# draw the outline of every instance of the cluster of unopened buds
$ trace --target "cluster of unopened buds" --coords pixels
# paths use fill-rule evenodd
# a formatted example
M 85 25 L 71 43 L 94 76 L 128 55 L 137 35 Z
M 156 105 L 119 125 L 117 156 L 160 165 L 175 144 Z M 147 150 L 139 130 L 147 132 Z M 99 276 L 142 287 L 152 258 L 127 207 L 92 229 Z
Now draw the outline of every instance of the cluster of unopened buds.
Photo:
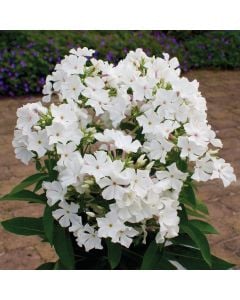
M 144 243 L 149 232 L 154 233 L 156 242 L 161 243 L 178 235 L 179 231 L 179 196 L 184 185 L 197 181 L 204 181 L 220 178 L 225 186 L 236 180 L 232 167 L 216 154 L 223 145 L 207 122 L 206 101 L 198 90 L 199 85 L 196 80 L 191 82 L 184 77 L 180 77 L 179 61 L 175 58 L 170 59 L 168 54 L 163 54 L 163 58 L 149 57 L 140 49 L 129 52 L 125 58 L 116 65 L 91 57 L 95 51 L 85 48 L 73 50 L 55 68 L 54 72 L 47 77 L 43 92 L 42 102 L 27 104 L 17 110 L 18 117 L 13 144 L 17 158 L 26 164 L 32 160 L 39 164 L 47 157 L 52 164 L 52 171 L 56 173 L 55 180 L 43 182 L 42 187 L 46 193 L 49 206 L 54 207 L 53 216 L 63 226 L 73 233 L 79 246 L 84 246 L 86 251 L 93 249 L 102 249 L 102 239 L 109 238 L 113 242 L 128 247 L 136 240 Z

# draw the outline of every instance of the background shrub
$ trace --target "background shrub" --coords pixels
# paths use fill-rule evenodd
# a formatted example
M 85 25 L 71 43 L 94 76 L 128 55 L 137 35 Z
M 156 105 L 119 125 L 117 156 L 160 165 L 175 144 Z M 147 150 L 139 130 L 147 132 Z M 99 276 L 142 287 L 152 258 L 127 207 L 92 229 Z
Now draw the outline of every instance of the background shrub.
M 240 67 L 240 31 L 0 31 L 0 95 L 8 95 L 12 96 L 17 95 L 40 93 L 45 80 L 46 75 L 52 71 L 56 63 L 62 59 L 64 55 L 68 53 L 69 49 L 75 47 L 89 47 L 97 50 L 96 57 L 109 60 L 114 63 L 125 56 L 128 51 L 141 47 L 150 55 L 161 56 L 162 52 L 167 52 L 172 56 L 178 56 L 183 72 L 193 68 L 220 68 L 231 69 Z

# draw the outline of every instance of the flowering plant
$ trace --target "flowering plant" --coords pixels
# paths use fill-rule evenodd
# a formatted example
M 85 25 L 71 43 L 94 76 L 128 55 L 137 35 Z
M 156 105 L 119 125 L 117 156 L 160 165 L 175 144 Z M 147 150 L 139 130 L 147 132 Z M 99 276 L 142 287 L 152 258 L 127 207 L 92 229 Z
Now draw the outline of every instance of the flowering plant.
M 17 218 L 1 222 L 5 229 L 18 234 L 39 235 L 44 241 L 53 245 L 59 257 L 59 261 L 42 265 L 38 268 L 119 269 L 228 269 L 232 265 L 212 255 L 205 235 L 217 233 L 215 229 L 204 220 L 208 212 L 206 205 L 195 196 L 195 181 L 205 181 L 220 178 L 226 187 L 236 179 L 232 166 L 217 156 L 218 150 L 223 145 L 207 122 L 206 101 L 198 90 L 198 82 L 180 76 L 179 64 L 177 58 L 170 59 L 168 54 L 163 53 L 163 58 L 149 57 L 140 49 L 128 53 L 116 66 L 92 57 L 94 51 L 86 48 L 73 50 L 55 67 L 55 71 L 47 77 L 43 92 L 42 102 L 27 104 L 20 108 L 17 113 L 18 118 L 13 141 L 16 157 L 26 164 L 31 160 L 35 162 L 38 173 L 27 178 L 0 200 L 24 200 L 45 205 L 45 210 L 42 218 Z M 25 189 L 33 185 L 33 190 Z

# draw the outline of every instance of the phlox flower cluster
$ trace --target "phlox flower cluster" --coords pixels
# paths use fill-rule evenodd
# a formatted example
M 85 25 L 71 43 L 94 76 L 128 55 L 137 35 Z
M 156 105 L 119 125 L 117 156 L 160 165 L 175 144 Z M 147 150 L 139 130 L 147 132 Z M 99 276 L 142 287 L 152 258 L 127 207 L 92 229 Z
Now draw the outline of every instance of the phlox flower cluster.
M 31 160 L 39 163 L 47 158 L 52 164 L 52 170 L 57 174 L 54 180 L 43 182 L 42 187 L 46 193 L 48 206 L 53 207 L 53 216 L 61 225 L 73 233 L 79 246 L 84 247 L 86 251 L 103 248 L 103 239 L 109 239 L 114 243 L 118 243 L 128 248 L 135 240 L 144 244 L 149 233 L 154 234 L 157 244 L 177 236 L 179 232 L 179 212 L 181 208 L 179 196 L 183 188 L 194 181 L 205 181 L 220 178 L 225 186 L 236 180 L 232 167 L 216 154 L 223 145 L 207 121 L 206 101 L 199 91 L 199 83 L 195 80 L 190 82 L 186 77 L 180 77 L 179 61 L 164 53 L 163 58 L 149 57 L 140 49 L 128 53 L 126 57 L 116 65 L 93 58 L 94 51 L 86 48 L 73 49 L 55 68 L 54 72 L 47 77 L 43 92 L 42 102 L 27 104 L 17 110 L 18 118 L 13 143 L 16 157 L 26 164 Z

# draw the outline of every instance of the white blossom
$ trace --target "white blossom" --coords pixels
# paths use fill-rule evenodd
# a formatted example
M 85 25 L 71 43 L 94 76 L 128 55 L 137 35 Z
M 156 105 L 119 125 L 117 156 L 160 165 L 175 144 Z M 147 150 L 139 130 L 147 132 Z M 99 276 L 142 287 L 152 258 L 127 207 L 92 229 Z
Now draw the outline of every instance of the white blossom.
M 183 172 L 182 172 L 177 168 L 176 163 L 174 163 L 167 167 L 168 171 L 158 171 L 157 170 L 156 175 L 159 181 L 156 185 L 155 187 L 158 188 L 162 189 L 163 191 L 171 188 L 177 191 L 180 191 L 183 184 L 183 181 L 186 180 L 188 174 Z
M 232 182 L 236 181 L 236 177 L 234 173 L 234 171 L 230 164 L 225 162 L 225 160 L 221 158 L 219 159 L 215 159 L 217 158 L 213 159 L 213 172 L 211 178 L 212 179 L 219 178 L 222 180 L 224 187 L 225 187 L 229 186 Z
M 17 110 L 17 118 L 18 116 L 17 123 L 17 128 L 22 130 L 23 134 L 28 134 L 31 130 L 32 127 L 37 124 L 41 117 L 41 114 L 45 114 L 47 111 L 48 110 L 44 107 L 42 105 L 39 101 L 38 103 L 35 103 L 27 104 Z
M 43 189 L 45 189 L 46 190 L 47 202 L 49 206 L 53 206 L 55 204 L 59 201 L 62 201 L 62 203 L 65 199 L 65 195 L 67 191 L 67 189 L 62 187 L 62 185 L 57 181 L 50 182 L 44 181 L 42 185 Z
M 152 160 L 160 160 L 160 162 L 165 163 L 166 161 L 166 155 L 174 146 L 175 145 L 164 138 L 160 137 L 157 139 L 153 139 L 149 141 L 146 141 L 143 145 L 143 150 L 147 152 L 148 157 Z
M 72 142 L 70 142 L 66 144 L 57 144 L 57 152 L 60 156 L 60 160 L 59 158 L 58 163 L 59 166 L 63 166 L 67 164 L 67 162 L 71 160 L 74 156 L 74 153 L 76 149 L 76 144 Z
M 81 230 L 81 231 L 78 230 L 77 238 L 76 240 L 78 244 L 80 247 L 84 246 L 86 251 L 87 252 L 92 249 L 103 249 L 103 247 L 101 243 L 101 239 L 98 235 L 98 232 L 92 227 L 88 224 L 86 224 Z
M 24 135 L 23 134 L 21 130 L 16 129 L 14 132 L 14 137 L 12 143 L 16 157 L 16 158 L 20 159 L 23 163 L 27 165 L 32 158 L 34 156 L 32 152 L 27 149 L 28 145 L 28 136 Z
M 60 225 L 63 227 L 69 227 L 70 225 L 74 220 L 77 216 L 77 213 L 79 209 L 79 205 L 72 202 L 69 205 L 67 202 L 63 201 L 59 203 L 59 206 L 60 208 L 54 211 L 53 212 L 52 214 L 54 218 L 58 220 Z
M 60 123 L 64 125 L 68 125 L 69 124 L 74 123 L 77 121 L 77 117 L 71 105 L 66 104 L 62 104 L 58 106 L 57 106 L 54 104 L 52 104 L 51 107 L 51 113 L 54 118 L 53 121 L 55 123 Z
M 179 197 L 186 187 L 194 181 L 207 181 L 217 178 L 222 180 L 225 187 L 236 180 L 233 168 L 216 154 L 223 144 L 217 137 L 215 131 L 208 122 L 206 100 L 199 91 L 199 83 L 195 80 L 190 82 L 187 78 L 181 77 L 178 59 L 165 53 L 160 57 L 148 57 L 141 48 L 128 53 L 125 58 L 115 65 L 93 57 L 94 51 L 85 47 L 71 50 L 47 77 L 43 90 L 43 106 L 41 102 L 27 104 L 17 110 L 17 122 L 12 143 L 16 157 L 26 165 L 32 160 L 38 166 L 39 171 L 51 175 L 41 184 L 49 206 L 54 207 L 53 217 L 75 237 L 77 245 L 88 251 L 92 249 L 103 249 L 106 238 L 127 248 L 134 242 L 140 241 L 145 244 L 150 231 L 154 235 L 156 243 L 162 243 L 179 235 L 180 213 Z
M 85 173 L 94 176 L 97 181 L 99 181 L 99 179 L 104 177 L 108 174 L 108 170 L 110 166 L 111 161 L 109 157 L 105 151 L 98 151 L 94 153 L 94 155 L 89 154 L 85 154 L 84 157 L 84 162 L 81 173 Z
M 95 134 L 95 138 L 100 141 L 105 143 L 114 144 L 115 148 L 117 149 L 121 149 L 128 153 L 131 152 L 137 152 L 138 148 L 142 145 L 141 144 L 138 140 L 134 141 L 132 141 L 132 137 L 130 135 L 126 135 L 121 132 L 121 131 L 105 129 L 103 134 L 101 133 L 97 133 Z
M 197 181 L 204 181 L 204 182 L 212 178 L 213 168 L 214 166 L 213 161 L 210 155 L 205 155 L 204 157 L 196 161 L 196 166 L 195 164 L 194 172 L 192 176 L 193 179 Z
M 97 183 L 103 190 L 102 195 L 104 199 L 108 200 L 115 199 L 117 200 L 122 198 L 124 193 L 125 193 L 125 189 L 124 186 L 126 186 L 130 184 L 132 176 L 133 176 L 134 172 L 135 171 L 129 168 L 123 170 L 124 166 L 122 162 L 118 160 L 117 160 L 113 162 L 109 168 L 108 177 L 101 178 Z
M 207 148 L 201 145 L 198 145 L 193 141 L 188 138 L 189 137 L 184 136 L 180 136 L 178 139 L 178 144 L 176 144 L 180 147 L 181 151 L 180 157 L 184 158 L 188 157 L 190 161 L 195 161 L 201 156 L 205 153 L 206 149 Z
M 28 135 L 28 150 L 34 151 L 37 152 L 38 156 L 39 157 L 43 157 L 45 154 L 51 147 L 49 144 L 48 136 L 47 135 L 46 130 L 41 130 L 37 132 L 32 132 L 32 133 Z

